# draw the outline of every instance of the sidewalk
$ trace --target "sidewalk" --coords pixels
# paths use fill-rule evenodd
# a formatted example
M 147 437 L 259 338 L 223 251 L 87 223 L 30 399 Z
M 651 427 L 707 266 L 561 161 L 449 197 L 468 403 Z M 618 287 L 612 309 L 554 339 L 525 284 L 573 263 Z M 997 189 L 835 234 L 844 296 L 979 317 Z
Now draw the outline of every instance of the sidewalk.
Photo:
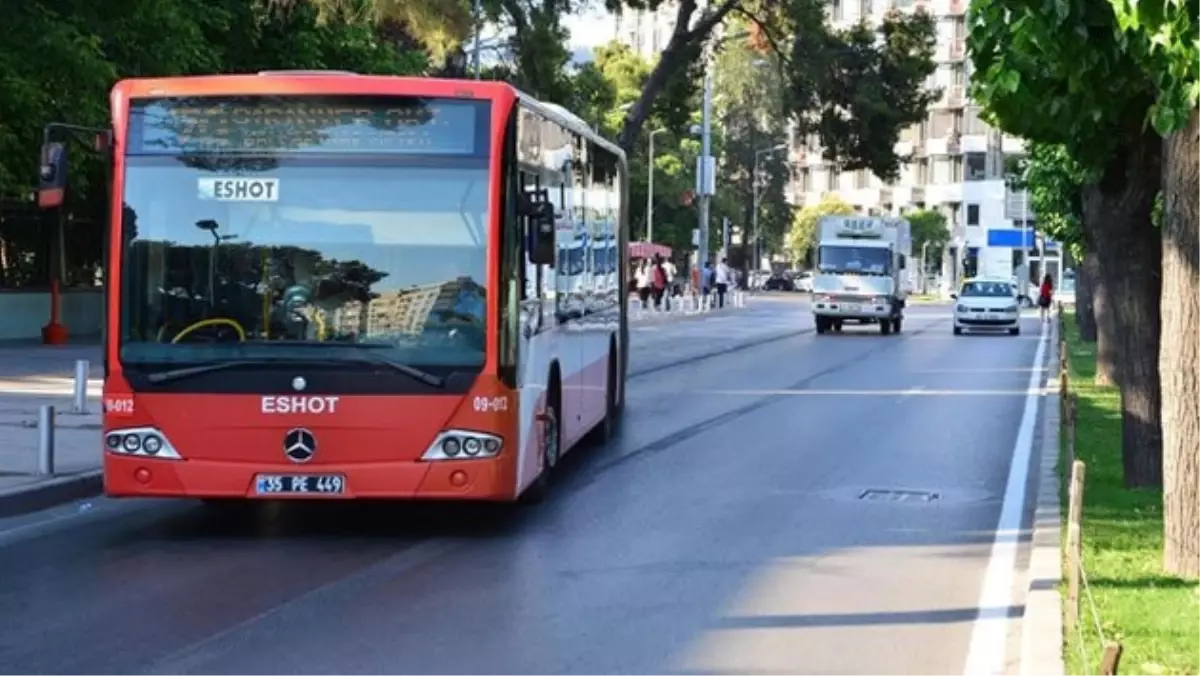
M 746 310 L 751 295 L 739 290 L 728 295 L 725 308 L 718 308 L 714 305 L 702 304 L 697 309 L 697 300 L 693 297 L 688 296 L 672 297 L 669 302 L 669 309 L 656 310 L 651 304 L 644 308 L 638 298 L 632 297 L 627 301 L 629 305 L 628 311 L 630 323 L 636 325 L 724 315 Z M 715 303 L 715 295 L 710 302 Z M 664 298 L 664 308 L 668 303 Z
M 99 471 L 101 418 L 99 401 L 102 384 L 101 348 L 97 345 L 72 345 L 53 347 L 30 343 L 0 342 L 0 499 L 0 517 L 31 511 L 97 493 L 101 486 Z M 44 405 L 55 406 L 55 471 L 53 477 L 38 476 L 39 431 L 37 427 L 39 408 Z M 75 365 L 77 359 L 89 360 L 88 413 L 81 415 L 71 413 Z

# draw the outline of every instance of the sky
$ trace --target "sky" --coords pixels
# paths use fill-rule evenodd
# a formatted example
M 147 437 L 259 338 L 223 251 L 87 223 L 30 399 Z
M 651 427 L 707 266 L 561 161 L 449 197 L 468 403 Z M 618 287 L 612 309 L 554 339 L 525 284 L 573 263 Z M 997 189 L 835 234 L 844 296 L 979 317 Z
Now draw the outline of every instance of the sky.
M 603 7 L 602 3 L 593 1 L 566 18 L 564 22 L 570 33 L 570 47 L 573 54 L 573 61 L 577 63 L 585 63 L 592 60 L 592 49 L 606 43 L 612 39 L 612 20 Z M 482 33 L 485 43 L 498 35 L 498 31 L 485 29 Z M 485 64 L 494 58 L 485 49 L 482 60 Z

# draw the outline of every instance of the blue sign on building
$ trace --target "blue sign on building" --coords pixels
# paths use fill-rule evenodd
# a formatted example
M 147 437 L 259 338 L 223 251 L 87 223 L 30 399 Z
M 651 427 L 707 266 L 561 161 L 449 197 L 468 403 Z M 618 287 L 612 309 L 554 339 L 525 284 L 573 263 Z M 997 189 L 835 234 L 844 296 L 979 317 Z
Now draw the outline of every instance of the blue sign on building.
M 1036 235 L 1033 230 L 1021 228 L 996 228 L 987 230 L 987 246 L 1003 248 L 1030 248 L 1036 246 Z

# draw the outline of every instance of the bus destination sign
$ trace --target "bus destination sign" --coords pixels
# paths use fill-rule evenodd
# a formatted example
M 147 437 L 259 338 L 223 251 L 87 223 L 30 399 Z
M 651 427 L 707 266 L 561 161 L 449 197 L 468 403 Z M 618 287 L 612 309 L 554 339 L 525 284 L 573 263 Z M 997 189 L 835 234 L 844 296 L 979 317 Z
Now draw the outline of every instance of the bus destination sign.
M 160 99 L 134 103 L 130 116 L 128 153 L 132 155 L 172 155 L 211 152 L 219 153 L 376 154 L 480 155 L 479 138 L 486 138 L 482 102 L 417 99 L 366 99 L 315 97 L 271 97 Z

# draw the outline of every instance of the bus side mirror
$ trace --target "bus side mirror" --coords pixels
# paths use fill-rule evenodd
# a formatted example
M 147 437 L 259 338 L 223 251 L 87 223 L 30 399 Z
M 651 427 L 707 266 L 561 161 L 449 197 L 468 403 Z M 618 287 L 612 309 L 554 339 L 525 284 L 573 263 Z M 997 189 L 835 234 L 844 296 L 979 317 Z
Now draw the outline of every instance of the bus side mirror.
M 540 265 L 554 265 L 556 253 L 556 238 L 554 209 L 551 203 L 538 201 L 529 204 L 527 219 L 527 231 L 528 253 L 529 259 L 532 263 Z
M 66 143 L 48 142 L 42 147 L 37 196 L 38 206 L 44 210 L 61 206 L 64 201 L 68 175 L 68 152 Z
M 899 268 L 902 270 L 906 269 L 907 265 L 907 256 L 901 254 L 899 261 Z
M 953 300 L 958 298 L 958 294 L 954 292 L 949 293 L 949 297 Z

